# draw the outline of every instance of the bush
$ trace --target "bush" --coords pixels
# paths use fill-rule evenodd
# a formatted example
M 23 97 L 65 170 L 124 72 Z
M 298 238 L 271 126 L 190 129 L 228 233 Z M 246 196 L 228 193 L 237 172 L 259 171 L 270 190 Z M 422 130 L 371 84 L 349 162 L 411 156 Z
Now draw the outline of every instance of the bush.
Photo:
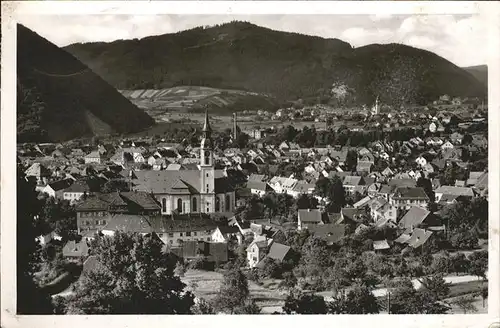
M 478 244 L 478 239 L 474 232 L 468 231 L 463 231 L 455 234 L 450 238 L 450 242 L 452 246 L 453 247 L 457 249 L 472 249 L 477 248 Z

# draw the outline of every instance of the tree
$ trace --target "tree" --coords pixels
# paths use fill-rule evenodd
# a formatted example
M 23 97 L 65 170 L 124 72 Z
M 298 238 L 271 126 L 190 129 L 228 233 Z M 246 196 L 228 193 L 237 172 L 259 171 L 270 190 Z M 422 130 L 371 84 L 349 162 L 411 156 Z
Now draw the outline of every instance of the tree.
M 358 161 L 357 152 L 353 150 L 349 150 L 346 157 L 345 165 L 346 169 L 350 171 L 354 171 L 357 165 L 357 159 Z
M 429 293 L 415 290 L 412 283 L 408 278 L 397 283 L 394 289 L 390 294 L 390 303 L 389 305 L 390 313 L 395 314 L 443 314 L 448 312 L 449 308 L 447 305 L 436 299 Z
M 243 305 L 235 309 L 235 314 L 260 314 L 262 309 L 258 306 L 254 300 L 246 300 Z
M 285 300 L 285 303 L 283 307 L 283 311 L 288 314 L 326 314 L 328 311 L 327 305 L 323 297 L 317 295 L 305 293 L 295 290 L 289 293 Z
M 346 293 L 342 293 L 336 297 L 335 297 L 333 301 L 329 303 L 329 313 L 338 314 L 374 314 L 379 313 L 379 305 L 376 298 L 370 290 L 370 289 L 364 286 L 359 285 L 355 285 L 353 289 Z
M 321 177 L 316 181 L 315 188 L 315 194 L 323 198 L 327 198 L 330 194 L 331 184 L 331 180 L 323 176 L 319 176 Z
M 346 199 L 345 192 L 342 182 L 338 176 L 335 176 L 332 180 L 332 184 L 328 198 L 329 198 L 330 202 L 328 205 L 328 209 L 330 212 L 339 213 L 342 207 L 344 207 L 346 203 Z
M 58 233 L 64 240 L 73 239 L 75 236 L 77 227 L 76 212 L 74 206 L 70 205 L 69 201 L 65 200 L 60 200 L 58 201 L 51 197 L 42 199 L 40 215 L 39 216 L 40 222 L 40 227 L 44 233 L 48 233 L 54 231 Z
M 462 310 L 464 314 L 475 312 L 477 312 L 477 308 L 474 306 L 473 301 L 474 303 L 474 298 L 470 296 L 461 296 L 456 299 L 456 300 L 452 302 Z
M 433 189 L 432 183 L 430 179 L 427 179 L 423 177 L 420 177 L 417 181 L 417 182 L 416 186 L 419 187 L 423 188 L 424 191 L 429 198 L 430 202 L 434 202 L 435 198 L 435 195 Z
M 105 193 L 120 192 L 125 192 L 130 191 L 130 187 L 128 182 L 123 179 L 113 179 L 108 181 L 103 185 L 101 192 Z
M 306 194 L 301 194 L 296 201 L 297 209 L 316 209 L 318 205 L 318 201 L 314 196 Z
M 486 279 L 486 272 L 488 268 L 488 252 L 486 251 L 481 251 L 477 252 L 474 252 L 470 254 L 468 259 L 470 264 L 469 269 L 469 274 L 474 275 L 480 278 Z
M 17 314 L 52 314 L 52 305 L 50 295 L 38 286 L 34 280 L 34 274 L 40 269 L 40 246 L 36 239 L 41 233 L 35 218 L 38 213 L 40 206 L 35 189 L 35 184 L 32 180 L 26 181 L 22 167 L 18 167 L 17 178 L 17 237 L 16 253 L 17 277 L 16 281 L 17 285 Z
M 99 314 L 189 314 L 194 297 L 191 293 L 185 291 L 185 284 L 181 282 L 180 278 L 174 275 L 175 259 L 170 255 L 162 252 L 162 242 L 153 235 L 142 236 L 136 233 L 128 233 L 116 232 L 113 237 L 105 236 L 97 236 L 90 245 L 97 264 L 94 269 L 83 274 L 82 279 L 77 286 L 74 295 L 69 300 L 68 305 L 69 313 Z
M 444 277 L 443 279 L 443 274 L 436 274 L 431 276 L 425 277 L 420 281 L 423 287 L 423 291 L 429 293 L 431 297 L 437 300 L 444 299 L 449 293 L 450 287 L 449 289 L 450 284 L 445 282 Z
M 227 311 L 232 314 L 234 313 L 237 308 L 245 305 L 245 302 L 249 296 L 248 282 L 246 276 L 237 268 L 233 267 L 225 273 L 220 289 L 214 300 L 214 307 L 220 311 Z
M 215 312 L 213 308 L 209 302 L 202 298 L 199 298 L 195 300 L 195 304 L 193 305 L 192 310 L 193 314 L 214 314 Z

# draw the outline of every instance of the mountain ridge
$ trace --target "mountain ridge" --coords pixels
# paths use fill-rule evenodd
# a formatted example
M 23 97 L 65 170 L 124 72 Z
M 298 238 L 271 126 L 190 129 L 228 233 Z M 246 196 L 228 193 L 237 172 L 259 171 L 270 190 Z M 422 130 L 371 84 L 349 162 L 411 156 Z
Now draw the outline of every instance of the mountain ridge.
M 62 141 L 76 138 L 103 134 L 136 132 L 154 124 L 153 119 L 134 105 L 89 68 L 73 56 L 22 25 L 17 24 L 17 95 L 17 118 L 18 142 L 35 141 Z
M 393 104 L 408 103 L 427 104 L 444 94 L 466 97 L 486 97 L 486 89 L 474 76 L 445 59 L 429 51 L 397 44 L 376 44 L 355 48 L 348 43 L 335 38 L 325 38 L 294 33 L 276 31 L 245 22 L 232 22 L 210 27 L 199 27 L 183 31 L 131 40 L 119 40 L 111 42 L 85 43 L 72 44 L 64 48 L 90 67 L 107 81 L 118 89 L 154 89 L 169 88 L 181 85 L 193 85 L 244 90 L 272 95 L 281 101 L 302 99 L 308 102 L 370 104 L 379 96 L 381 102 Z M 331 90 L 338 88 L 350 90 L 340 95 Z

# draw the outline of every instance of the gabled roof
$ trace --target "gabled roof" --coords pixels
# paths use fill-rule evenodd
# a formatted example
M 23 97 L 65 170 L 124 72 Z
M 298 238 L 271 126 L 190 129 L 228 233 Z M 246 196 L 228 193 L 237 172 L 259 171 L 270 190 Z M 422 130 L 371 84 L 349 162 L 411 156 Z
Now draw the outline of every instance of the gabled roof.
M 86 241 L 82 238 L 80 242 L 77 243 L 76 241 L 72 240 L 67 242 L 64 246 L 62 252 L 63 252 L 63 256 L 70 257 L 80 257 L 87 256 L 88 254 L 89 248 Z
M 290 246 L 284 245 L 279 243 L 273 242 L 271 246 L 267 255 L 270 258 L 279 261 L 283 261 L 290 250 Z
M 176 232 L 199 231 L 213 230 L 218 226 L 213 220 L 199 216 L 180 216 L 176 218 L 167 217 L 161 216 L 151 216 L 147 218 L 155 232 L 163 233 L 168 232 Z
M 327 243 L 335 243 L 339 241 L 345 234 L 346 227 L 344 224 L 340 224 L 330 223 L 332 224 L 317 225 L 313 225 L 308 227 L 308 231 L 316 237 L 320 238 L 327 241 Z
M 73 180 L 71 179 L 62 179 L 64 180 L 59 180 L 48 184 L 54 191 L 58 191 L 63 190 L 67 188 L 73 184 Z
M 429 216 L 430 212 L 423 208 L 416 206 L 412 206 L 408 212 L 402 218 L 399 223 L 399 226 L 402 227 L 406 228 L 415 227 L 423 223 L 425 219 Z
M 39 163 L 34 163 L 25 171 L 25 175 L 28 177 L 31 176 L 42 177 L 46 177 L 50 176 L 51 173 L 50 172 L 43 164 Z
M 433 233 L 434 232 L 422 229 L 418 229 L 418 228 L 413 230 L 411 237 L 407 242 L 411 247 L 416 248 L 417 248 L 423 245 L 430 237 Z
M 473 197 L 474 193 L 472 189 L 467 187 L 449 186 L 444 185 L 446 186 L 441 186 L 435 190 L 435 193 L 450 194 L 448 195 L 466 196 Z
M 408 187 L 401 187 L 397 188 L 393 197 L 394 198 L 414 199 L 423 200 L 429 200 L 429 199 L 423 188 L 419 187 L 410 188 Z
M 106 225 L 102 230 L 115 231 L 131 232 L 142 233 L 151 233 L 154 231 L 146 218 L 140 215 L 124 214 L 117 214 L 113 215 L 109 215 L 106 219 L 108 223 Z
M 373 249 L 376 250 L 381 250 L 390 249 L 390 245 L 389 245 L 387 240 L 385 239 L 383 240 L 381 240 L 373 241 Z
M 351 185 L 355 186 L 360 185 L 364 185 L 364 181 L 362 177 L 360 176 L 346 176 L 343 181 L 343 185 Z
M 413 179 L 408 178 L 404 179 L 399 179 L 396 178 L 389 180 L 388 183 L 389 186 L 406 187 L 415 187 L 416 185 L 416 181 Z
M 316 209 L 299 209 L 298 212 L 298 218 L 303 224 L 308 223 L 321 223 L 322 221 L 322 214 L 320 210 Z

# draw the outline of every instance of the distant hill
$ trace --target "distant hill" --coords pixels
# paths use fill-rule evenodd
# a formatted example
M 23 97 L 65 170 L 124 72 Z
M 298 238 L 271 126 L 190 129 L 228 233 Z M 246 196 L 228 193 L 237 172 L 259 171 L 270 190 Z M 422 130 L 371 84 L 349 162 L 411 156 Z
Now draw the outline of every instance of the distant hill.
M 22 25 L 17 25 L 17 120 L 18 142 L 39 141 L 61 141 L 80 137 L 116 133 L 136 132 L 148 127 L 154 123 L 153 119 L 122 96 L 119 92 L 77 59 L 71 55 Z
M 204 112 L 207 108 L 211 113 L 218 114 L 226 114 L 240 111 L 262 109 L 260 110 L 275 111 L 281 106 L 274 97 L 247 91 L 237 90 L 220 89 L 208 87 L 192 86 L 179 86 L 174 88 L 156 89 L 126 90 L 119 90 L 122 94 L 140 107 L 143 108 L 152 116 L 175 110 L 185 112 Z
M 244 22 L 233 22 L 207 28 L 200 27 L 176 33 L 131 40 L 122 40 L 109 43 L 101 42 L 69 45 L 65 49 L 85 63 L 110 83 L 119 89 L 160 89 L 183 85 L 193 85 L 245 90 L 271 95 L 282 101 L 301 99 L 306 102 L 371 104 L 378 95 L 382 102 L 391 104 L 408 103 L 428 103 L 445 94 L 452 96 L 472 96 L 483 97 L 486 93 L 485 87 L 472 75 L 434 53 L 398 44 L 372 45 L 356 48 L 341 40 L 276 31 Z
M 466 67 L 462 68 L 474 76 L 478 81 L 482 83 L 486 86 L 488 85 L 488 69 L 487 65 L 477 65 L 479 66 L 474 66 Z

